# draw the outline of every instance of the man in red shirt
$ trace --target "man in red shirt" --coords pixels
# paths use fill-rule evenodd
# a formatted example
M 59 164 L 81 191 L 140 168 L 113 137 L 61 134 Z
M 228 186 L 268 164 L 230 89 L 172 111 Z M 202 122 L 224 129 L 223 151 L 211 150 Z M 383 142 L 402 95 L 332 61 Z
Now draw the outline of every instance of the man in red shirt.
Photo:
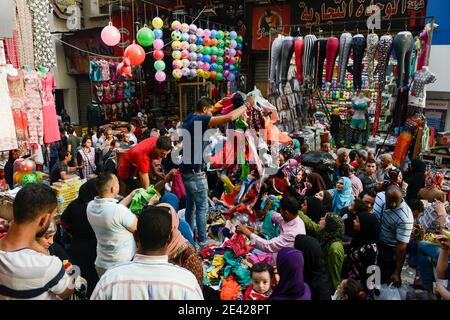
M 170 137 L 159 137 L 161 138 L 152 137 L 147 139 L 146 139 L 129 150 L 121 161 L 118 171 L 118 177 L 120 178 L 121 194 L 127 194 L 127 190 L 133 190 L 139 187 L 139 183 L 142 188 L 147 189 L 150 185 L 149 173 L 151 169 L 151 161 L 157 159 L 163 159 L 171 152 L 172 146 L 172 142 Z

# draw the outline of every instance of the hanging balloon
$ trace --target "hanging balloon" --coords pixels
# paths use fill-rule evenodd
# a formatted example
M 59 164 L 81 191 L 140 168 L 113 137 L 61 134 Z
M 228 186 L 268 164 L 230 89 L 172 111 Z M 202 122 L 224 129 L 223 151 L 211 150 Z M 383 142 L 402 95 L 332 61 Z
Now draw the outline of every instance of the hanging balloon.
M 189 56 L 189 60 L 192 61 L 197 61 L 197 54 L 195 52 L 191 52 Z
M 180 30 L 183 33 L 188 33 L 190 31 L 189 26 L 187 23 L 183 23 L 182 25 L 181 23 Z
M 211 61 L 211 56 L 209 55 L 204 55 L 202 61 L 206 63 L 210 63 Z
M 158 71 L 164 71 L 166 67 L 166 65 L 164 61 L 162 60 L 156 60 L 154 64 L 154 68 Z
M 223 72 L 223 76 L 226 78 L 228 78 L 228 77 L 230 73 L 228 70 L 226 70 Z
M 218 51 L 218 48 L 214 46 L 212 47 L 211 48 L 211 55 L 217 55 Z
M 201 61 L 198 61 L 197 64 L 197 68 L 203 70 L 204 65 L 205 63 Z
M 235 48 L 238 50 L 242 50 L 243 47 L 241 43 L 238 43 L 237 47 Z
M 145 60 L 146 56 L 144 49 L 133 41 L 133 43 L 126 48 L 124 54 L 124 56 L 130 60 L 131 65 L 138 65 L 142 64 Z
M 237 46 L 237 42 L 235 40 L 231 40 L 230 43 L 230 48 L 235 49 Z
M 198 65 L 196 61 L 191 61 L 189 65 L 189 68 L 192 69 L 197 69 Z
M 224 70 L 229 70 L 230 66 L 229 63 L 225 63 L 224 66 Z
M 198 37 L 203 38 L 204 36 L 204 30 L 202 28 L 198 28 L 196 31 L 197 38 Z
M 223 57 L 225 54 L 225 50 L 221 48 L 219 48 L 218 51 L 217 55 L 220 57 Z
M 218 47 L 219 48 L 223 48 L 225 44 L 225 41 L 223 40 L 218 40 L 217 48 Z
M 182 45 L 180 41 L 173 41 L 172 44 L 172 49 L 175 50 L 179 50 L 181 49 L 181 45 Z
M 206 47 L 206 45 L 203 49 L 203 54 L 206 55 L 210 55 L 211 53 L 211 49 L 210 47 Z
M 162 29 L 162 28 L 164 24 L 163 20 L 161 18 L 157 17 L 156 17 L 152 20 L 152 24 L 155 29 Z
M 224 39 L 224 32 L 220 30 L 217 32 L 217 36 L 216 36 L 218 40 L 220 40 Z
M 218 74 L 217 72 L 216 80 L 221 81 L 223 80 L 223 74 L 219 72 Z
M 225 48 L 224 54 L 225 52 L 225 56 L 229 56 L 230 54 L 230 50 L 228 47 L 226 50 Z
M 187 68 L 185 67 L 189 67 L 190 63 L 190 60 L 186 59 L 183 59 L 181 60 L 183 67 Z
M 211 62 L 216 63 L 218 58 L 217 55 L 211 55 Z
M 236 80 L 236 78 L 235 74 L 231 73 L 229 73 L 228 78 L 228 80 L 232 82 Z
M 217 46 L 219 42 L 217 39 L 211 39 L 211 46 Z
M 164 57 L 164 52 L 161 50 L 156 50 L 153 52 L 153 56 L 155 60 L 162 60 Z
M 111 21 L 110 21 L 108 25 L 103 28 L 101 34 L 101 38 L 104 43 L 109 46 L 113 46 L 117 45 L 120 41 L 121 37 L 120 31 L 114 26 L 113 25 Z
M 231 40 L 235 40 L 236 39 L 238 35 L 236 31 L 231 31 L 230 34 L 230 38 Z
M 187 59 L 189 58 L 190 52 L 186 50 L 183 50 L 181 53 L 181 58 L 183 59 Z
M 211 45 L 210 40 L 210 39 L 205 37 L 203 41 L 203 45 L 206 46 L 210 46 Z
M 33 173 L 25 173 L 22 178 L 22 182 L 21 180 L 22 186 L 24 186 L 32 184 L 37 184 L 37 178 L 35 174 Z
M 156 40 L 157 39 L 162 39 L 163 37 L 163 31 L 160 29 L 154 29 L 153 32 Z
M 204 47 L 205 46 L 199 45 L 198 44 L 196 52 L 199 53 L 203 53 Z
M 242 60 L 241 57 L 236 57 L 236 64 L 240 64 Z
M 181 34 L 180 32 L 176 30 L 177 31 L 173 31 L 171 34 L 171 36 L 172 40 L 176 41 L 180 41 L 181 39 Z
M 145 25 L 144 26 L 144 27 L 139 30 L 137 34 L 137 40 L 139 44 L 146 47 L 152 45 L 155 39 L 155 37 L 153 31 Z
M 179 21 L 176 20 L 172 22 L 171 26 L 172 30 L 180 30 L 181 24 Z
M 211 71 L 210 74 L 210 78 L 212 79 L 216 79 L 217 75 L 217 72 L 215 71 Z
M 197 40 L 197 36 L 192 34 L 192 35 L 189 36 L 188 42 L 191 44 L 195 44 Z
M 236 71 L 236 68 L 234 64 L 230 64 L 229 69 L 230 72 L 234 71 L 235 69 Z
M 238 43 L 242 43 L 243 41 L 243 37 L 242 36 L 238 36 L 236 39 L 237 44 Z
M 175 79 L 181 79 L 183 75 L 181 71 L 182 70 L 176 69 L 174 69 L 172 74 Z
M 202 61 L 203 59 L 203 54 L 199 53 L 197 55 L 197 61 Z
M 212 31 L 211 29 L 211 35 L 209 36 L 213 39 L 216 39 L 217 37 L 217 30 L 213 29 Z
M 190 72 L 190 73 L 189 77 L 193 78 L 197 77 L 198 73 L 196 72 L 199 72 L 195 69 L 191 69 Z
M 189 39 L 189 34 L 187 33 L 181 33 L 181 41 L 187 42 Z
M 230 57 L 235 57 L 236 55 L 236 50 L 235 49 L 231 49 L 229 53 Z
M 197 72 L 198 77 L 203 77 L 203 76 L 205 72 L 203 69 L 198 69 Z
M 156 39 L 153 44 L 153 48 L 156 50 L 160 50 L 164 47 L 164 43 L 162 39 Z
M 209 79 L 211 75 L 212 74 L 208 71 L 207 71 L 203 74 L 203 78 L 205 79 Z
M 196 33 L 198 28 L 195 24 L 191 24 L 189 27 L 189 32 L 194 33 Z
M 224 38 L 227 40 L 231 39 L 230 38 L 230 32 L 226 31 L 225 33 L 224 31 Z
M 206 38 L 210 38 L 211 36 L 211 30 L 209 29 L 205 29 L 204 32 L 204 37 Z
M 224 58 L 222 57 L 218 57 L 217 60 L 217 64 L 222 65 L 223 65 L 224 61 Z
M 192 52 L 196 52 L 197 50 L 197 45 L 193 44 L 190 44 L 188 50 Z
M 166 73 L 162 71 L 158 71 L 157 73 L 156 71 L 155 78 L 158 82 L 162 82 L 166 80 Z
M 225 40 L 225 47 L 229 48 L 231 45 L 231 41 L 229 40 Z
M 190 74 L 190 69 L 188 67 L 184 67 L 181 71 L 183 76 L 188 77 Z
M 196 44 L 197 45 L 203 45 L 204 41 L 204 39 L 200 37 L 197 37 Z
M 176 69 L 181 69 L 183 66 L 183 64 L 181 60 L 173 60 L 172 65 L 173 68 Z
M 237 50 L 236 52 L 236 56 L 239 57 L 243 56 L 242 55 L 242 51 L 241 50 Z
M 181 51 L 177 50 L 176 50 L 172 52 L 172 58 L 175 60 L 180 60 L 182 58 L 182 54 Z
M 215 70 L 219 73 L 222 73 L 224 69 L 222 65 L 218 65 L 217 68 L 217 70 Z
M 210 67 L 211 70 L 216 71 L 217 71 L 218 65 L 216 63 L 212 63 Z
M 185 41 L 186 42 L 181 42 L 181 50 L 188 50 L 189 48 L 189 43 Z

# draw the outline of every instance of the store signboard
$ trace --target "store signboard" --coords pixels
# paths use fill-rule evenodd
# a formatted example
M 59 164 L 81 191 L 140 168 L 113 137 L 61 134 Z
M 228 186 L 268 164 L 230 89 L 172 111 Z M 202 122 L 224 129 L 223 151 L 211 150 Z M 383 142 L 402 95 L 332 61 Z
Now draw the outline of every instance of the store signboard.
M 424 109 L 424 114 L 427 120 L 427 125 L 435 128 L 435 132 L 441 132 L 445 130 L 446 115 L 446 111 L 433 109 L 432 110 Z
M 427 100 L 426 103 L 426 109 L 445 110 L 447 110 L 448 109 L 449 103 L 448 101 L 440 100 Z
M 253 7 L 252 16 L 252 50 L 268 50 L 271 44 L 270 41 L 275 39 L 280 34 L 288 34 L 290 27 L 283 27 L 283 25 L 291 25 L 291 11 L 292 9 L 290 5 L 278 5 L 276 6 Z
M 1 0 L 0 3 L 0 39 L 5 38 L 12 38 L 13 36 L 14 22 L 14 18 L 13 14 L 14 10 L 13 4 L 13 0 Z

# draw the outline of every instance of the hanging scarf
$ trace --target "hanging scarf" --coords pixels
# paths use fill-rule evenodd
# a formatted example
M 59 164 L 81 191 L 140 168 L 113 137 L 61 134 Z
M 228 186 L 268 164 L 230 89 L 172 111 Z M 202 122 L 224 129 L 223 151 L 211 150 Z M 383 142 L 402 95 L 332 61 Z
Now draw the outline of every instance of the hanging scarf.
M 433 172 L 429 174 L 429 175 L 426 179 L 425 184 L 427 189 L 436 189 L 441 190 L 441 185 L 444 180 L 445 177 L 443 173 L 439 172 Z
M 348 177 L 343 177 L 339 179 L 342 179 L 344 183 L 342 191 L 337 191 L 339 190 L 335 189 L 334 192 L 332 200 L 332 209 L 334 213 L 339 214 L 340 214 L 342 208 L 349 206 L 353 201 L 354 197 L 352 193 L 352 186 L 351 181 Z
M 300 152 L 301 148 L 300 150 L 301 146 L 300 143 L 297 139 L 293 139 L 293 149 L 295 154 L 298 155 L 301 151 Z

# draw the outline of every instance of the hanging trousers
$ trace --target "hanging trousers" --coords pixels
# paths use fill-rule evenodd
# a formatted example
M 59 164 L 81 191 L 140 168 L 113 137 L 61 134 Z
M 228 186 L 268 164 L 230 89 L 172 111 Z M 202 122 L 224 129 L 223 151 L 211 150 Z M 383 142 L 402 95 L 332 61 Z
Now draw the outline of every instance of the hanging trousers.
M 413 35 L 409 31 L 405 31 L 397 34 L 393 41 L 393 48 L 395 52 L 397 59 L 398 76 L 397 77 L 397 85 L 399 88 L 404 86 L 408 86 L 410 75 L 410 69 L 413 45 L 414 41 Z
M 315 76 L 315 80 L 316 88 L 321 88 L 323 83 L 323 71 L 326 55 L 327 39 L 321 38 L 323 39 L 320 39 L 316 40 L 314 48 L 315 55 L 316 59 Z
M 291 64 L 290 64 L 292 57 L 294 53 L 294 39 L 291 37 L 287 37 L 289 38 L 285 38 L 282 44 L 281 56 L 280 63 L 281 64 L 280 71 L 281 82 L 284 86 L 287 82 L 288 72 Z
M 315 57 L 314 52 L 314 46 L 315 42 L 317 39 L 315 35 L 310 34 L 305 36 L 304 41 L 303 62 L 303 80 L 306 81 L 311 81 L 314 68 L 314 61 Z
M 348 70 L 353 74 L 353 84 L 355 90 L 360 90 L 362 87 L 362 75 L 363 67 L 362 63 L 367 43 L 365 37 L 361 35 L 357 35 L 353 37 L 352 41 L 353 63 L 353 67 Z
M 352 43 L 352 35 L 349 33 L 343 33 L 340 38 L 339 62 L 339 86 L 343 86 L 345 80 L 346 70 L 350 54 Z
M 332 79 L 334 67 L 339 51 L 339 39 L 335 37 L 331 37 L 327 39 L 326 52 L 326 83 L 330 83 Z
M 297 79 L 300 85 L 302 84 L 303 80 L 303 61 L 304 43 L 304 39 L 302 37 L 295 39 L 294 50 L 295 54 L 295 58 L 297 74 Z
M 386 75 L 390 57 L 392 51 L 393 39 L 391 35 L 384 35 L 380 38 L 378 52 L 379 52 L 378 63 L 376 70 L 376 74 L 378 74 L 379 88 L 379 92 L 383 91 L 385 86 L 386 80 Z
M 398 92 L 396 104 L 393 115 L 394 126 L 399 127 L 404 126 L 405 123 L 408 115 L 408 108 L 409 88 L 407 87 L 401 87 Z
M 367 55 L 368 65 L 367 69 L 369 85 L 371 88 L 374 82 L 374 75 L 375 59 L 375 55 L 378 47 L 379 39 L 378 35 L 374 33 L 372 33 L 367 36 Z
M 283 42 L 283 38 L 276 38 L 272 44 L 271 55 L 270 77 L 270 81 L 272 92 L 274 92 L 276 87 L 277 83 L 279 83 L 280 76 L 279 63 L 281 57 L 281 53 Z

